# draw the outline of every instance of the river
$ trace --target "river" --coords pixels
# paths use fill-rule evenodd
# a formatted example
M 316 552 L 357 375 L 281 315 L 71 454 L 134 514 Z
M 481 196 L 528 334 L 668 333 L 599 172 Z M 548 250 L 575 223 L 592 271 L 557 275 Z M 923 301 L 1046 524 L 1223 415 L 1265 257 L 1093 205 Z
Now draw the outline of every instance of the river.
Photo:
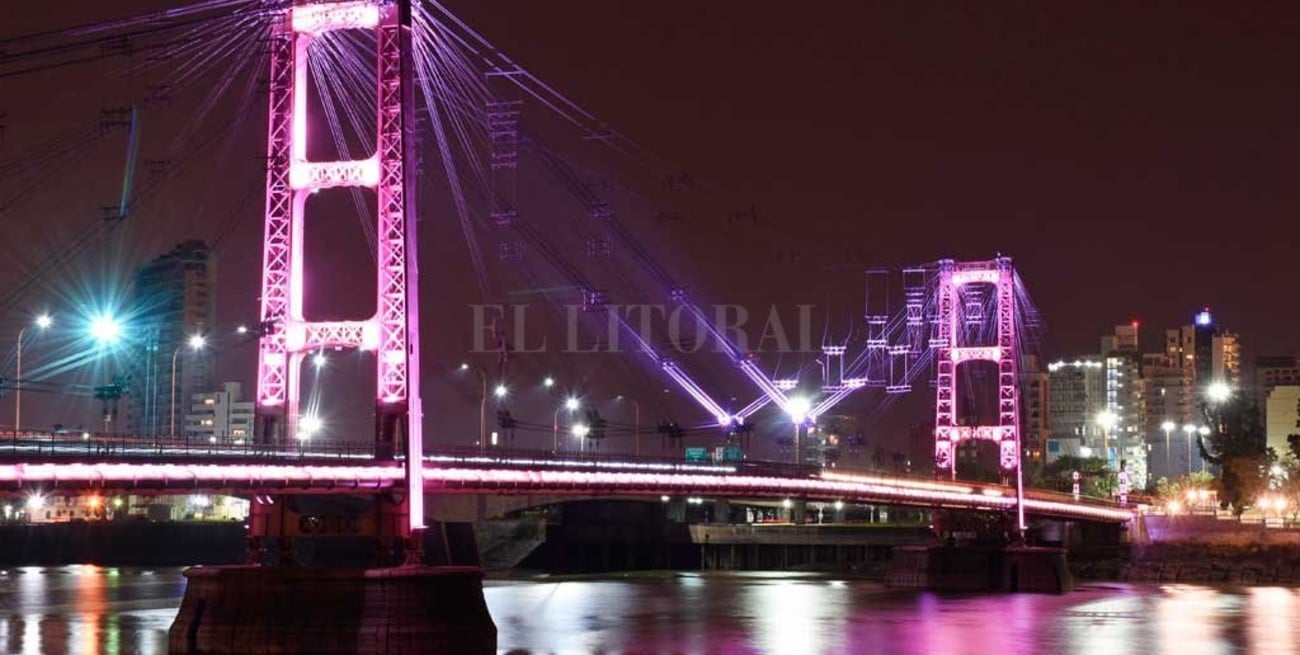
M 947 595 L 890 590 L 874 582 L 784 573 L 709 575 L 684 573 L 664 576 L 586 578 L 562 581 L 487 581 L 484 594 L 498 628 L 502 653 L 764 653 L 800 655 L 839 653 L 1018 655 L 1037 652 L 1087 655 L 1260 653 L 1273 655 L 1300 652 L 1300 590 L 1276 587 L 1226 587 L 1090 583 L 1067 595 Z M 0 569 L 0 645 L 5 653 L 60 655 L 162 655 L 166 650 L 166 633 L 184 591 L 180 569 L 138 569 L 71 566 Z

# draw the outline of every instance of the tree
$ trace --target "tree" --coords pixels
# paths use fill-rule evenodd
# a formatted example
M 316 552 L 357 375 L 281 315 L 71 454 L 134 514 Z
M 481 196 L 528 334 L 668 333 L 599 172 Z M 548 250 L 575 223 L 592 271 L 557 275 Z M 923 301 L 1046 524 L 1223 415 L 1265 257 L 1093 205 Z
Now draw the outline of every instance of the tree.
M 1266 445 L 1265 435 L 1256 404 L 1236 395 L 1212 408 L 1203 408 L 1211 429 L 1207 436 L 1198 438 L 1198 447 L 1203 459 L 1218 468 L 1218 497 L 1222 507 L 1231 509 L 1239 517 L 1268 486 L 1268 473 L 1273 457 Z
M 1205 471 L 1198 471 L 1177 477 L 1172 480 L 1162 477 L 1155 482 L 1155 492 L 1158 498 L 1167 506 L 1172 502 L 1192 509 L 1202 506 L 1203 498 L 1202 491 L 1207 496 L 1210 489 L 1216 488 L 1216 478 L 1212 473 Z
M 1060 457 L 1043 467 L 1040 479 L 1043 487 L 1063 492 L 1071 492 L 1073 485 L 1073 473 L 1077 470 L 1080 474 L 1081 495 L 1106 498 L 1116 494 L 1118 483 L 1116 473 L 1109 469 L 1105 460 L 1094 457 L 1084 458 L 1066 455 Z

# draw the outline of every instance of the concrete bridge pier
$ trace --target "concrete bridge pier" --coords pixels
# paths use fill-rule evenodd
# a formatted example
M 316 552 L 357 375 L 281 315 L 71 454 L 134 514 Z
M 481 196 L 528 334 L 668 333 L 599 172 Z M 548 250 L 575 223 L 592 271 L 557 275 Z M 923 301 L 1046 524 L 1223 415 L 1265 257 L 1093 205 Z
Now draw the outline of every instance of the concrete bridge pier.
M 187 585 L 181 608 L 169 631 L 168 652 L 177 655 L 428 655 L 447 653 L 486 654 L 496 652 L 496 631 L 482 595 L 482 569 L 468 566 L 426 566 L 419 562 L 423 534 L 409 532 L 406 501 L 378 495 L 370 511 L 362 513 L 311 513 L 281 497 L 273 503 L 263 503 L 250 520 L 250 552 L 253 562 L 240 566 L 193 567 L 185 571 Z M 372 539 L 379 566 L 299 567 L 292 556 L 295 538 L 328 539 L 337 537 Z M 261 558 L 269 541 L 277 544 L 279 554 L 274 565 Z M 402 551 L 400 566 L 388 566 L 399 544 Z M 451 547 L 445 543 L 441 549 L 450 558 Z

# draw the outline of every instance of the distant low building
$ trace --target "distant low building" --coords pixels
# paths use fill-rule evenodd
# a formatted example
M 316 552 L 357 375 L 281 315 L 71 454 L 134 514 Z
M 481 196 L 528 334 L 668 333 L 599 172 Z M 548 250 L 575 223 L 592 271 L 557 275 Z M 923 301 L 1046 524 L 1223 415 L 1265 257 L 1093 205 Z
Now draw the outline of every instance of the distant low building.
M 240 443 L 251 438 L 253 432 L 255 409 L 254 402 L 242 400 L 242 386 L 237 382 L 225 382 L 220 391 L 192 394 L 190 412 L 186 414 L 184 424 L 185 435 L 199 440 Z
M 1280 457 L 1290 451 L 1287 436 L 1300 434 L 1300 385 L 1280 385 L 1271 389 L 1266 402 L 1267 411 L 1266 430 L 1267 445 Z

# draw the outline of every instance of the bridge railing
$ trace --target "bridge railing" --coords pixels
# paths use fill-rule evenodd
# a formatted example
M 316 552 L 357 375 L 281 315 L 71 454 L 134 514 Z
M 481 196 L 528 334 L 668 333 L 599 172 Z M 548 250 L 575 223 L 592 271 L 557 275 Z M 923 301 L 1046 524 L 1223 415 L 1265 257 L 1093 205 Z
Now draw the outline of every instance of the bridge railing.
M 273 460 L 296 459 L 323 460 L 363 460 L 373 458 L 374 448 L 370 442 L 328 442 L 324 441 L 270 444 L 230 440 L 209 441 L 205 439 L 94 434 L 12 433 L 8 439 L 0 442 L 0 459 L 15 460 L 51 460 L 96 458 L 109 459 L 187 460 L 199 459 L 226 460 Z

